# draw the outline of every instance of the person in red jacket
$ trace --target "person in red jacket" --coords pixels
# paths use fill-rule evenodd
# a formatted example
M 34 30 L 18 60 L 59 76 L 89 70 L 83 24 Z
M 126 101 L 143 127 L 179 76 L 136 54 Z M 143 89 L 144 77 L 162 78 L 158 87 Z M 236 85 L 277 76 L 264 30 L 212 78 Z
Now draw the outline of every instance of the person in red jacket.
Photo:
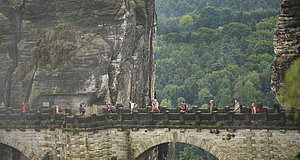
M 187 108 L 185 102 L 183 101 L 181 102 L 182 106 L 181 109 L 183 109 L 181 110 L 185 112 Z
M 111 103 L 108 108 L 108 111 L 111 113 L 116 113 L 116 109 L 114 105 Z
M 23 108 L 23 112 L 28 112 L 26 110 L 26 106 L 24 102 L 22 102 Z

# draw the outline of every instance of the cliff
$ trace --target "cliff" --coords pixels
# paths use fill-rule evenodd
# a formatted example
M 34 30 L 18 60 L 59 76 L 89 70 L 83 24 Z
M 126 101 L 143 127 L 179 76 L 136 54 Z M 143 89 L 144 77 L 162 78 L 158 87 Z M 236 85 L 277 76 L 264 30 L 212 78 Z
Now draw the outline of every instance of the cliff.
M 75 106 L 82 102 L 89 104 L 102 104 L 111 103 L 128 105 L 130 98 L 140 106 L 150 105 L 150 100 L 154 98 L 155 68 L 155 60 L 154 62 L 156 39 L 156 18 L 154 0 L 67 0 L 61 1 L 43 0 L 0 0 L 0 89 L 0 105 L 16 107 L 24 101 L 33 106 L 41 105 L 43 101 L 49 101 L 50 105 L 58 104 L 63 105 L 70 104 Z
M 279 17 L 274 32 L 274 48 L 275 56 L 271 66 L 271 88 L 277 98 L 280 98 L 279 92 L 284 82 L 284 75 L 287 70 L 296 59 L 300 57 L 300 0 L 283 0 Z

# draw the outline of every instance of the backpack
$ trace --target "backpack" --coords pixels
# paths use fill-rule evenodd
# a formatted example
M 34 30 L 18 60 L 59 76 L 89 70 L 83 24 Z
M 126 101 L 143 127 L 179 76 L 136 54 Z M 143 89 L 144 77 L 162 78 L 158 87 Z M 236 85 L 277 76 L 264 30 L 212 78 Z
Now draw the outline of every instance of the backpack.
M 241 104 L 239 107 L 241 114 L 243 112 L 243 108 Z
M 85 112 L 86 111 L 84 107 L 81 108 L 82 112 Z
M 259 113 L 262 111 L 258 108 L 256 108 L 258 114 Z
M 112 106 L 112 112 L 116 113 L 116 107 L 114 106 Z

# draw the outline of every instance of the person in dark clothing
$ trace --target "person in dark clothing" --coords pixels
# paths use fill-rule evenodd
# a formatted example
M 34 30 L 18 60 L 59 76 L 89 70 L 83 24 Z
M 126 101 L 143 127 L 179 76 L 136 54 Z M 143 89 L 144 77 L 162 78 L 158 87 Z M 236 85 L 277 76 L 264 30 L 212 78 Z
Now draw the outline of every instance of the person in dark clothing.
M 83 105 L 84 104 L 80 104 L 79 111 L 81 115 L 84 115 L 86 111 Z

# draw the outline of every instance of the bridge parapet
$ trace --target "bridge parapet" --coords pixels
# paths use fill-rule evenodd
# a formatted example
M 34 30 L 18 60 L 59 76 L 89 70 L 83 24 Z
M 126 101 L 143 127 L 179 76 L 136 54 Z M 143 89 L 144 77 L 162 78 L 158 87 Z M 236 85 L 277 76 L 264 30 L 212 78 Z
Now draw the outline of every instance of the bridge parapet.
M 0 113 L 0 128 L 8 130 L 15 129 L 25 130 L 26 129 L 34 129 L 38 130 L 43 129 L 51 129 L 60 128 L 69 130 L 78 129 L 87 129 L 98 130 L 110 128 L 201 128 L 205 129 L 210 128 L 218 128 L 222 129 L 227 128 L 238 129 L 242 128 L 259 129 L 285 129 L 300 130 L 300 118 L 294 119 L 294 114 L 285 114 L 285 110 L 271 109 L 263 108 L 263 113 L 251 114 L 251 113 L 249 108 L 244 108 L 244 113 L 234 113 L 227 108 L 217 110 L 209 114 L 207 109 L 200 109 L 194 108 L 189 112 L 182 112 L 177 109 L 162 108 L 162 113 L 154 113 L 148 108 L 139 109 L 131 115 L 129 109 L 120 108 L 117 113 L 110 113 L 104 112 L 104 114 L 87 116 L 70 115 L 70 112 L 66 109 L 63 114 L 55 114 L 55 108 L 44 108 L 39 110 L 32 110 L 29 112 L 20 112 L 20 110 L 10 109 L 2 109 Z

